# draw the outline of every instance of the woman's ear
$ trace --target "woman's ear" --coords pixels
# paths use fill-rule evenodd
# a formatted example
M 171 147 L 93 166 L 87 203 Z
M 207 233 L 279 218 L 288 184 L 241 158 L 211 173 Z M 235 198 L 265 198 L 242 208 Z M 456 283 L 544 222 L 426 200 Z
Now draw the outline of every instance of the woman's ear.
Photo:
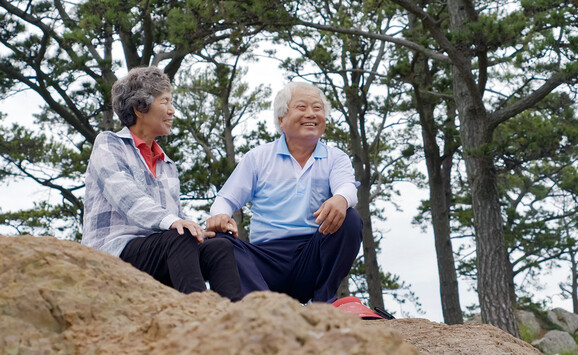
M 137 118 L 141 118 L 142 117 L 142 113 L 138 111 L 135 107 L 133 107 L 133 111 L 135 115 Z

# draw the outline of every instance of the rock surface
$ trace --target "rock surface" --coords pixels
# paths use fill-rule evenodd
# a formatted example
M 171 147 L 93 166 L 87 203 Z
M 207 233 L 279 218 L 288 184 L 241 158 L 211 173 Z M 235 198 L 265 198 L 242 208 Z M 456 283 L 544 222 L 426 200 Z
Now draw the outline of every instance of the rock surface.
M 115 257 L 81 246 L 77 243 L 46 237 L 35 238 L 30 236 L 0 237 L 0 354 L 145 354 L 152 353 L 175 354 L 187 353 L 226 354 L 418 354 L 540 354 L 535 348 L 492 326 L 476 324 L 449 326 L 422 319 L 411 319 L 364 321 L 324 304 L 313 304 L 305 307 L 287 296 L 270 292 L 259 292 L 248 295 L 240 302 L 232 303 L 210 291 L 185 295 L 163 285 Z
M 571 334 L 575 333 L 578 328 L 578 315 L 567 311 L 561 308 L 555 308 L 547 312 L 548 319 L 559 326 L 565 331 Z
M 539 320 L 534 313 L 524 310 L 516 310 L 515 315 L 518 322 L 521 333 L 526 333 L 521 337 L 527 340 L 526 338 L 532 339 L 536 339 L 543 335 L 544 331 L 542 330 L 542 326 Z
M 545 354 L 557 354 L 561 353 L 568 354 L 574 354 L 578 353 L 578 347 L 575 341 L 571 335 L 567 332 L 558 330 L 552 330 L 547 332 L 543 337 L 531 343 Z
M 423 319 L 399 319 L 392 322 L 391 326 L 402 335 L 403 339 L 417 347 L 420 354 L 436 354 L 469 355 L 473 354 L 480 355 L 495 355 L 499 354 L 522 355 L 541 354 L 538 350 L 527 343 L 512 336 L 496 327 L 486 324 L 449 325 L 436 323 Z

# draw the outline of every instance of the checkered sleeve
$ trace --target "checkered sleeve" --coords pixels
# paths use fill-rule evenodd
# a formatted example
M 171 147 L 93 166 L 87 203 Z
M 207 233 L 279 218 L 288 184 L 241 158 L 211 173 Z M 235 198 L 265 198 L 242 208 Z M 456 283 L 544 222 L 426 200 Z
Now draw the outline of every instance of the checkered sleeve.
M 123 143 L 119 138 L 112 135 L 105 134 L 97 136 L 90 162 L 90 172 L 95 178 L 98 186 L 104 197 L 114 210 L 126 218 L 127 222 L 144 229 L 155 230 L 167 229 L 179 217 L 172 214 L 152 197 L 147 191 L 154 189 L 155 180 L 146 178 L 145 171 L 132 168 L 139 163 L 133 160 L 139 159 L 137 155 L 127 151 L 130 147 Z

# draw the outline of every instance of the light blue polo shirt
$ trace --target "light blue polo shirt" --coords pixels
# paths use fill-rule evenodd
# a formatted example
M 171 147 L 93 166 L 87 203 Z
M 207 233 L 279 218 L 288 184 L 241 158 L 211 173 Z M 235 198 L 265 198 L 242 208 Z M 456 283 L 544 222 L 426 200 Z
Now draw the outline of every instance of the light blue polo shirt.
M 315 221 L 313 214 L 328 198 L 338 193 L 346 198 L 349 207 L 353 207 L 357 201 L 356 186 L 353 169 L 348 156 L 342 151 L 319 142 L 309 160 L 303 168 L 299 164 L 290 154 L 284 136 L 276 141 L 254 148 L 243 157 L 221 190 L 211 210 L 211 215 L 222 213 L 229 214 L 252 201 L 252 215 L 250 227 L 250 242 L 255 243 L 292 236 L 313 234 L 319 226 Z

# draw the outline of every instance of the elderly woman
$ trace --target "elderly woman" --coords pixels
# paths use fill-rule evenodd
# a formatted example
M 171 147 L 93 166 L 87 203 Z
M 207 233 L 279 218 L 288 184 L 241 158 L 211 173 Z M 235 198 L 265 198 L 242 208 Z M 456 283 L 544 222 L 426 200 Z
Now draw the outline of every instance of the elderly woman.
M 215 233 L 204 231 L 200 226 L 183 215 L 179 199 L 180 186 L 175 163 L 167 157 L 155 139 L 170 134 L 174 112 L 169 77 L 156 67 L 133 68 L 127 76 L 117 81 L 112 88 L 113 109 L 125 127 L 117 133 L 103 132 L 97 136 L 86 174 L 86 184 L 83 244 L 119 257 L 163 283 L 185 293 L 202 291 L 206 289 L 205 281 L 209 281 L 211 288 L 221 295 L 235 301 L 242 297 L 239 276 L 230 240 L 213 238 Z

